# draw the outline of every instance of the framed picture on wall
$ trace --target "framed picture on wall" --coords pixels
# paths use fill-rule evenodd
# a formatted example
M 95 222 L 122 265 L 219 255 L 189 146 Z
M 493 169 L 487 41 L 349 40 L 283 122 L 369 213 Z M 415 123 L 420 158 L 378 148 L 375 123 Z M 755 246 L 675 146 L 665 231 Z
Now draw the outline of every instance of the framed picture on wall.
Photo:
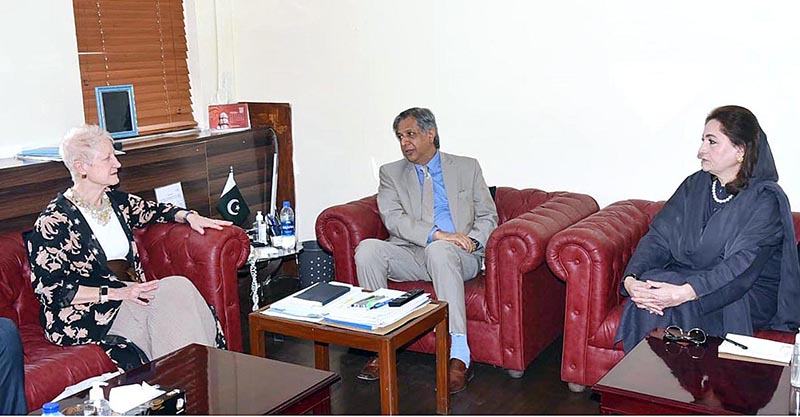
M 101 86 L 95 88 L 99 123 L 101 127 L 109 132 L 114 139 L 132 137 L 138 135 L 138 126 L 137 122 L 134 96 L 133 85 L 120 85 L 118 86 Z

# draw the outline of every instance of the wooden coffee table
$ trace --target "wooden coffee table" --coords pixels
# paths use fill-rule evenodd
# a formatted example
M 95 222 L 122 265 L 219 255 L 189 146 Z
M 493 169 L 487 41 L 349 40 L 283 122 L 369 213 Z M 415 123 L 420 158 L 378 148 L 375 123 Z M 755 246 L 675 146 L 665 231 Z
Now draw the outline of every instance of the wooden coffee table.
M 789 408 L 790 387 L 788 367 L 769 365 L 720 358 L 716 355 L 722 339 L 711 337 L 704 348 L 667 343 L 661 338 L 664 330 L 655 330 L 618 363 L 592 388 L 601 394 L 601 411 L 605 414 L 754 414 L 786 415 Z
M 251 353 L 258 356 L 266 356 L 265 332 L 271 332 L 314 341 L 315 347 L 315 365 L 317 369 L 329 370 L 329 344 L 346 346 L 378 353 L 380 365 L 381 409 L 383 414 L 398 414 L 398 389 L 396 363 L 396 350 L 435 328 L 436 336 L 437 414 L 448 414 L 450 405 L 448 382 L 449 335 L 448 330 L 448 312 L 447 303 L 442 301 L 431 301 L 435 308 L 385 335 L 379 335 L 361 331 L 344 329 L 337 327 L 270 316 L 260 313 L 267 307 L 249 315 Z
M 193 344 L 109 380 L 105 392 L 107 399 L 111 387 L 140 383 L 158 384 L 166 388 L 182 388 L 186 394 L 186 415 L 249 415 L 272 414 L 330 414 L 330 387 L 341 379 L 337 374 L 303 366 Z M 59 402 L 61 411 L 88 399 L 88 389 Z M 42 414 L 36 411 L 31 414 Z

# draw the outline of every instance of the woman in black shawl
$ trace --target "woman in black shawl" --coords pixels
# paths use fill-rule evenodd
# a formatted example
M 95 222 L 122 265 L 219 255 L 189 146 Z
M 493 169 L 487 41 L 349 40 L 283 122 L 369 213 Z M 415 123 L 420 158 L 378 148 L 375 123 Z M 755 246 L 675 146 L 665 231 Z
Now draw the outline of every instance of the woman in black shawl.
M 621 341 L 627 353 L 653 328 L 678 325 L 686 331 L 697 326 L 716 336 L 732 333 L 752 335 L 754 330 L 767 329 L 796 332 L 800 318 L 800 269 L 791 212 L 787 197 L 777 183 L 778 175 L 767 139 L 756 118 L 748 109 L 736 106 L 725 106 L 713 110 L 707 118 L 698 157 L 703 169 L 687 177 L 654 219 L 648 232 L 640 241 L 626 269 L 621 288 L 622 295 L 630 298 L 624 309 L 614 343 Z

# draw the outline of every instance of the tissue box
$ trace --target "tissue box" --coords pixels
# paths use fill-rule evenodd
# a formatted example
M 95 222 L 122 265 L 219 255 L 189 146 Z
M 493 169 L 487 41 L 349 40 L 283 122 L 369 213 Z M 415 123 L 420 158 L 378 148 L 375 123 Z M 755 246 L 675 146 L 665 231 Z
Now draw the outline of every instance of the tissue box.
M 168 389 L 164 394 L 152 400 L 148 401 L 150 407 L 139 407 L 134 415 L 186 415 L 186 394 L 181 388 Z

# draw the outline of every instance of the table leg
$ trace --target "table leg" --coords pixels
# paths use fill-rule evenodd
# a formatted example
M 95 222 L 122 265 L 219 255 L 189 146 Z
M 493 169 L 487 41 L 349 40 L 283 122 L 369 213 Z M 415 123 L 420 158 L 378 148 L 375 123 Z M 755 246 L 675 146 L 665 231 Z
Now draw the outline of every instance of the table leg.
M 322 370 L 330 370 L 329 357 L 329 346 L 327 343 L 317 342 L 315 341 L 314 345 L 315 355 L 315 368 Z
M 381 403 L 381 412 L 385 415 L 395 415 L 399 414 L 399 409 L 396 361 L 396 350 L 387 342 L 381 344 L 379 355 L 380 373 Z
M 446 313 L 444 319 L 435 326 L 436 343 L 436 350 L 437 394 L 437 414 L 450 414 L 449 376 L 448 371 L 449 347 L 449 339 L 448 316 Z
M 252 320 L 248 320 L 250 321 L 249 327 L 250 341 L 250 350 L 251 354 L 260 357 L 266 357 L 266 352 L 265 331 Z

